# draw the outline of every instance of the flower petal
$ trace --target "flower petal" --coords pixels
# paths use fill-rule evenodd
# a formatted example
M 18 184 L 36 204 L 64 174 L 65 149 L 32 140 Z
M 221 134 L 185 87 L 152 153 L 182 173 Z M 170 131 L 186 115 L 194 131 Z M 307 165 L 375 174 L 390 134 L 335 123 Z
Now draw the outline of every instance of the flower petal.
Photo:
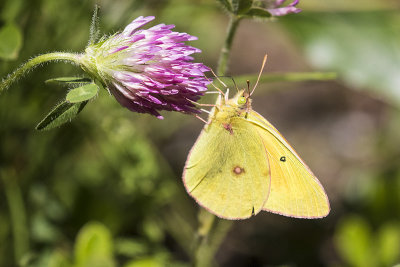
M 194 40 L 198 38 L 185 33 L 171 31 L 174 25 L 159 24 L 147 29 L 139 29 L 144 25 L 155 18 L 151 16 L 148 17 L 139 17 L 131 22 L 122 33 L 114 35 L 100 43 L 87 47 L 84 61 L 85 69 L 94 71 L 94 76 L 101 78 L 112 94 L 121 105 L 134 112 L 147 113 L 162 118 L 158 111 L 164 110 L 169 111 L 176 111 L 191 114 L 199 113 L 198 108 L 190 101 L 196 101 L 204 94 L 210 81 L 203 74 L 210 69 L 201 63 L 193 63 L 192 54 L 201 52 L 202 50 L 182 43 L 188 41 Z

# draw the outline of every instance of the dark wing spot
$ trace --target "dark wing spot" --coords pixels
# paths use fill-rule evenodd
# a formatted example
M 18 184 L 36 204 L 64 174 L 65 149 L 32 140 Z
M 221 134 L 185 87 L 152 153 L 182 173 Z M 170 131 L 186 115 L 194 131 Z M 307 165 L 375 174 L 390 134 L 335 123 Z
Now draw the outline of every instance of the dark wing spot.
M 252 216 L 254 216 L 255 215 L 254 206 L 252 209 Z
M 233 171 L 234 174 L 239 175 L 245 172 L 244 168 L 242 168 L 239 166 L 235 166 L 232 171 Z
M 281 160 L 279 161 L 286 162 L 286 158 L 287 157 L 283 156 L 279 159 Z

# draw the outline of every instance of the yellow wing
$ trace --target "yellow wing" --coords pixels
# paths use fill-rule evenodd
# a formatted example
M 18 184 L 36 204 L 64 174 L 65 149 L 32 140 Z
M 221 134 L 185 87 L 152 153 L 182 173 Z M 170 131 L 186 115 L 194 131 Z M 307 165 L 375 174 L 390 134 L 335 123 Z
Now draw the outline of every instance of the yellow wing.
M 259 114 L 252 110 L 247 119 L 250 122 L 254 123 L 262 139 L 268 155 L 269 163 L 271 170 L 271 182 L 270 193 L 267 201 L 262 210 L 264 210 L 283 215 L 300 218 L 318 218 L 325 217 L 330 211 L 329 201 L 325 192 L 321 184 L 308 167 L 278 131 L 275 127 Z
M 184 168 L 183 179 L 187 192 L 202 206 L 219 217 L 227 219 L 244 219 L 256 214 L 261 211 L 268 197 L 270 182 L 270 178 L 267 155 L 261 138 L 254 129 L 254 125 L 242 119 L 233 118 L 229 124 L 218 121 L 211 121 L 209 125 L 206 125 L 190 152 Z

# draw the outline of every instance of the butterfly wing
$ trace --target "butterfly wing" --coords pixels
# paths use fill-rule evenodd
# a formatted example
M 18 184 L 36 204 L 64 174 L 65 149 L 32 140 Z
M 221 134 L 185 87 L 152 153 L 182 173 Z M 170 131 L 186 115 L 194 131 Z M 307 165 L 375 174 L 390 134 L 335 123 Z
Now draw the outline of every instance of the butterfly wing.
M 301 159 L 295 151 L 278 131 L 275 127 L 259 114 L 252 110 L 246 120 L 255 124 L 256 130 L 262 138 L 264 146 L 268 154 L 269 163 L 271 170 L 271 184 L 270 193 L 267 201 L 263 208 L 263 210 L 287 216 L 302 218 L 317 218 L 324 217 L 329 213 L 330 209 L 328 198 L 321 184 L 305 163 Z
M 234 119 L 228 124 L 218 121 L 211 121 L 209 125 L 206 125 L 190 152 L 184 168 L 183 179 L 186 190 L 200 205 L 219 217 L 227 219 L 244 219 L 256 214 L 261 211 L 268 197 L 270 182 L 270 176 L 267 155 L 261 138 L 250 123 L 242 119 Z

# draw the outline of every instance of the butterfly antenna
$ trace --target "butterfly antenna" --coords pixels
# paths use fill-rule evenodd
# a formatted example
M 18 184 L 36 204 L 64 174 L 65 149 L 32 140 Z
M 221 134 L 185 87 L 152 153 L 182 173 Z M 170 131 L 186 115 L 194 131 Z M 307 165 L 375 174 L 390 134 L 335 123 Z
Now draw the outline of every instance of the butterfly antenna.
M 259 74 L 255 85 L 253 89 L 250 94 L 250 96 L 252 95 L 254 91 L 257 86 L 259 81 L 264 68 L 265 64 L 267 60 L 267 53 L 264 57 L 261 69 Z
M 212 81 L 206 76 L 204 74 L 204 76 L 210 83 L 219 93 L 224 95 L 223 91 L 214 85 Z M 214 75 L 215 77 L 215 73 L 210 69 L 211 71 Z
M 187 99 L 188 101 L 195 105 L 202 106 L 210 107 L 214 107 L 217 105 L 213 104 L 205 104 L 199 103 L 189 99 Z
M 201 111 L 207 113 L 207 114 L 211 114 L 211 112 L 205 109 L 200 109 Z
M 227 88 L 226 95 L 224 95 L 225 99 L 225 103 L 228 102 L 229 92 L 229 88 Z
M 238 92 L 239 92 L 239 90 L 233 77 L 231 77 L 232 80 L 235 87 Z
M 247 90 L 249 94 L 249 98 L 251 94 L 250 93 L 250 81 L 248 80 L 246 80 L 247 86 Z
M 226 88 L 228 88 L 226 84 L 218 77 L 212 69 L 210 69 L 210 70 L 217 80 Z M 222 90 L 218 88 L 214 85 L 213 85 L 221 94 L 225 96 L 225 95 L 222 91 Z

